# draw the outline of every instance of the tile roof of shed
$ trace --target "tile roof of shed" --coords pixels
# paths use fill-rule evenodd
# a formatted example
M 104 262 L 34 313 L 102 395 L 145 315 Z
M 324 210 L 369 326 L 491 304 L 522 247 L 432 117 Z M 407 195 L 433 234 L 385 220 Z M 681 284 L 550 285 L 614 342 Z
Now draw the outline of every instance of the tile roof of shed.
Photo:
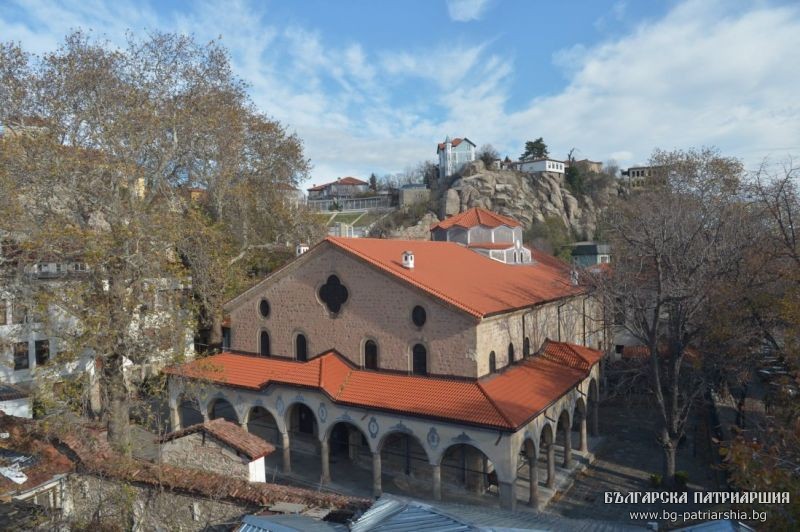
M 454 242 L 328 237 L 326 241 L 340 249 L 415 287 L 423 290 L 437 298 L 479 318 L 528 307 L 582 293 L 585 289 L 572 283 L 569 265 L 555 258 L 538 251 L 534 251 L 534 263 L 521 265 L 509 265 L 492 259 Z M 404 251 L 413 251 L 415 258 L 415 265 L 413 269 L 402 267 L 401 256 Z
M 238 425 L 222 418 L 216 419 L 193 425 L 177 431 L 172 432 L 164 436 L 160 441 L 165 442 L 177 439 L 198 432 L 203 432 L 213 437 L 245 455 L 252 461 L 265 456 L 274 452 L 275 447 L 262 438 L 250 433 Z
M 516 430 L 587 376 L 591 367 L 601 358 L 601 352 L 588 348 L 547 340 L 538 355 L 520 361 L 501 373 L 474 380 L 461 380 L 370 371 L 355 368 L 333 350 L 305 362 L 276 358 L 224 353 L 164 370 L 172 375 L 207 380 L 218 384 L 260 390 L 272 384 L 280 384 L 319 389 L 337 403 L 510 430 Z

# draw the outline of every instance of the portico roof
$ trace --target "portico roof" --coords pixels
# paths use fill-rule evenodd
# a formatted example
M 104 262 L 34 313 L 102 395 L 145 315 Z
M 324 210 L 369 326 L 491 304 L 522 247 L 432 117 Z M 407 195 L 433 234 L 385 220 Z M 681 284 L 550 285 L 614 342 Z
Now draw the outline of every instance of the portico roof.
M 273 357 L 260 357 L 227 352 L 164 370 L 169 374 L 194 379 L 201 379 L 219 385 L 258 390 L 277 384 L 315 389 L 324 393 L 335 403 L 514 431 L 524 425 L 589 375 L 591 368 L 603 356 L 600 351 L 576 345 L 547 340 L 538 354 L 514 364 L 502 372 L 479 379 L 464 380 L 379 372 L 356 368 L 333 350 L 305 362 Z

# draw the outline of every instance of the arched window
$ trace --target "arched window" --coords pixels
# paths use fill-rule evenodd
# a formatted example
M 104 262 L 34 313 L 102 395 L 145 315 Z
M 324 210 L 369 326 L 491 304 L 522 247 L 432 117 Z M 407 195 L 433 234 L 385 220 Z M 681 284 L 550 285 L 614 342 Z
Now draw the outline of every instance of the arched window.
M 302 334 L 297 334 L 295 342 L 295 353 L 297 361 L 307 361 L 307 342 L 306 337 Z
M 259 352 L 261 356 L 271 356 L 270 341 L 269 335 L 267 331 L 261 331 L 260 335 L 259 346 Z
M 496 361 L 496 355 L 494 351 L 491 351 L 489 355 L 489 372 L 494 374 L 497 370 Z
M 259 312 L 263 318 L 267 318 L 269 316 L 270 312 L 270 307 L 269 303 L 266 299 L 262 299 L 259 304 Z
M 412 353 L 412 373 L 416 375 L 427 375 L 427 351 L 424 345 L 420 344 L 416 344 L 413 348 Z
M 342 285 L 340 279 L 335 275 L 330 275 L 325 284 L 320 287 L 319 292 L 319 299 L 324 302 L 330 313 L 334 315 L 339 313 L 343 304 L 348 300 L 349 293 L 346 287 Z
M 510 364 L 514 362 L 515 352 L 514 348 L 513 343 L 510 343 L 508 347 L 508 364 Z
M 378 369 L 378 348 L 377 343 L 372 340 L 367 340 L 364 345 L 364 367 L 367 369 L 371 369 L 373 370 Z
M 523 356 L 526 357 L 530 356 L 530 342 L 529 338 L 525 337 L 523 343 Z

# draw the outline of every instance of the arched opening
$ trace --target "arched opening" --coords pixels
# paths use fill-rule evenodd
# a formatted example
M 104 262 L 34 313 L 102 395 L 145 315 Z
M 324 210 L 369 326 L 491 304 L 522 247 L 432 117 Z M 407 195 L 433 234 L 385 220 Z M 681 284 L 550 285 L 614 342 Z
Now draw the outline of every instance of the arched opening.
M 222 418 L 234 423 L 239 424 L 238 416 L 232 404 L 224 398 L 216 398 L 210 403 L 208 411 L 209 419 L 215 419 Z
M 267 331 L 262 330 L 260 333 L 259 342 L 259 354 L 262 356 L 270 356 L 271 354 L 270 339 L 269 335 Z
M 423 344 L 415 344 L 412 350 L 412 373 L 415 375 L 427 375 L 428 371 L 427 366 L 427 350 Z
M 544 425 L 540 433 L 539 446 L 539 454 L 537 464 L 540 469 L 544 468 L 546 486 L 552 489 L 555 484 L 555 447 L 554 436 L 552 427 L 549 423 Z
M 523 356 L 525 357 L 529 357 L 530 355 L 530 341 L 528 337 L 525 337 L 523 341 Z
M 447 493 L 452 498 L 457 498 L 466 494 L 483 495 L 491 485 L 498 485 L 494 466 L 485 454 L 477 448 L 469 444 L 457 444 L 448 448 L 444 453 L 441 460 L 442 498 L 448 498 Z
M 512 364 L 515 360 L 515 351 L 513 343 L 509 343 L 508 348 L 508 364 Z
M 432 469 L 426 452 L 420 441 L 411 434 L 403 432 L 394 432 L 385 436 L 380 445 L 381 460 L 383 471 L 390 474 L 393 478 L 393 484 L 409 494 L 430 493 L 432 486 Z
M 180 427 L 185 428 L 196 424 L 203 423 L 204 419 L 200 409 L 199 402 L 195 399 L 182 396 L 180 401 L 178 404 L 178 413 L 180 421 Z
M 561 450 L 560 462 L 563 467 L 567 468 L 572 465 L 572 433 L 571 428 L 572 420 L 570 414 L 567 410 L 563 410 L 558 419 L 556 438 L 557 447 Z
M 496 359 L 496 355 L 494 351 L 491 351 L 489 355 L 489 372 L 492 373 L 496 373 L 497 369 Z
M 538 499 L 539 476 L 538 465 L 538 455 L 536 446 L 533 440 L 528 437 L 523 443 L 520 449 L 517 471 L 517 475 L 515 487 L 515 494 L 528 494 L 523 499 L 526 503 L 537 509 Z
M 282 444 L 280 433 L 275 417 L 266 409 L 260 406 L 255 406 L 250 411 L 248 415 L 247 430 L 251 433 L 258 436 L 268 442 L 278 446 Z
M 372 340 L 367 340 L 364 345 L 364 368 L 374 370 L 378 369 L 378 347 L 376 342 Z
M 298 361 L 307 361 L 307 341 L 305 335 L 301 334 L 297 334 L 295 340 L 295 356 Z
M 302 403 L 294 403 L 286 410 L 285 419 L 288 442 L 284 439 L 283 456 L 284 471 L 288 470 L 287 464 L 295 464 L 293 471 L 316 481 L 320 478 L 319 458 L 320 453 L 318 424 L 313 411 L 306 405 Z

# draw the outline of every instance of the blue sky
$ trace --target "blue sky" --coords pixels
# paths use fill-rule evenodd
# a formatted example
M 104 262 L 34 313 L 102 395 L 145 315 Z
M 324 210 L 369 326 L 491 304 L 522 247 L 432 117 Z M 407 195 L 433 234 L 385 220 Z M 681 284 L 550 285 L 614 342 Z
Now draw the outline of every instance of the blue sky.
M 140 34 L 152 29 L 193 33 L 200 41 L 220 37 L 231 52 L 237 73 L 251 85 L 251 95 L 259 108 L 300 135 L 314 167 L 308 183 L 317 183 L 347 175 L 397 173 L 435 156 L 435 145 L 446 136 L 467 136 L 479 145 L 491 143 L 504 155 L 519 156 L 525 140 L 543 136 L 553 155 L 562 158 L 574 147 L 579 158 L 617 161 L 622 167 L 645 162 L 653 150 L 712 145 L 754 167 L 766 156 L 776 163 L 800 151 L 800 7 L 794 2 L 727 0 L 644 1 L 440 0 L 390 2 L 386 0 L 181 1 L 161 2 L 74 0 L 0 0 L 0 39 L 20 41 L 27 50 L 38 53 L 53 49 L 71 28 L 83 27 L 114 42 L 122 42 L 126 29 Z

